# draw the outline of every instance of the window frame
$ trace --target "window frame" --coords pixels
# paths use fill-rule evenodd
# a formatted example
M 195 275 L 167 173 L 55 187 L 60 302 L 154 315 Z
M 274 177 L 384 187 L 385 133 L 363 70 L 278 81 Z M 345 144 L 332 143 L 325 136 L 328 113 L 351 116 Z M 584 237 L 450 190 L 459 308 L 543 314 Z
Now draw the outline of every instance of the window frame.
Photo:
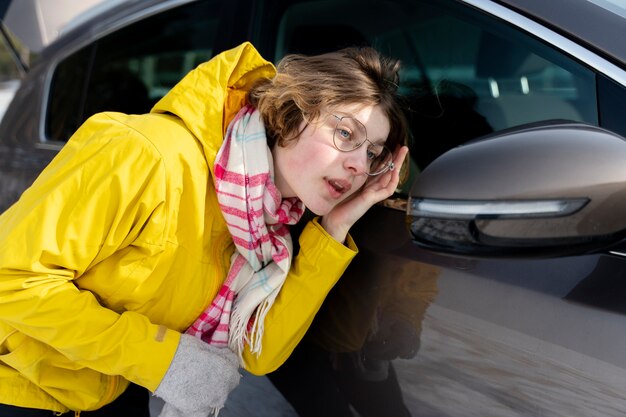
M 61 64 L 73 55 L 85 49 L 90 50 L 90 58 L 88 64 L 88 72 L 93 64 L 99 42 L 111 34 L 127 28 L 134 24 L 174 9 L 198 2 L 198 0 L 168 0 L 147 6 L 135 3 L 134 8 L 125 9 L 125 15 L 116 14 L 104 17 L 100 27 L 93 27 L 93 21 L 89 21 L 87 25 L 82 25 L 73 29 L 66 37 L 61 37 L 58 42 L 50 47 L 49 54 L 54 54 L 56 50 L 64 51 L 53 58 L 49 63 L 48 67 L 43 76 L 42 98 L 40 102 L 40 116 L 38 122 L 39 137 L 35 142 L 35 148 L 58 151 L 65 145 L 66 141 L 52 139 L 48 133 L 48 123 L 53 80 Z M 215 11 L 218 24 L 217 32 L 219 33 L 224 25 L 228 24 L 229 20 L 222 17 L 232 14 L 232 10 L 240 1 L 233 2 L 225 0 L 213 0 L 220 9 Z M 223 40 L 218 36 L 214 43 L 213 52 L 223 49 Z M 82 89 L 85 94 L 91 73 L 86 76 L 85 84 Z M 69 35 L 79 32 L 78 36 Z

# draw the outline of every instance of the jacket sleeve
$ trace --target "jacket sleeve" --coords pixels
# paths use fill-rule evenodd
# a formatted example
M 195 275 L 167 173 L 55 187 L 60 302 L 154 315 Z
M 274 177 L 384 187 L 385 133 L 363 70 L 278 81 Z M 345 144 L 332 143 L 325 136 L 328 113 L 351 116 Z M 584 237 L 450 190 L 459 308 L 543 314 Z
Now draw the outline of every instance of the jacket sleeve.
M 0 319 L 4 325 L 52 347 L 77 364 L 110 375 L 120 375 L 152 390 L 156 389 L 175 352 L 181 334 L 152 323 L 144 315 L 130 311 L 115 311 L 102 305 L 97 294 L 79 289 L 78 280 L 94 265 L 118 251 L 128 250 L 131 246 L 147 256 L 160 250 L 162 242 L 142 240 L 142 230 L 147 223 L 163 221 L 164 169 L 160 156 L 147 140 L 131 129 L 101 113 L 85 123 L 17 203 L 0 216 Z M 106 281 L 106 275 L 98 278 Z
M 357 248 L 349 235 L 345 245 L 338 242 L 327 233 L 315 218 L 307 224 L 299 238 L 300 250 L 294 260 L 287 278 L 265 320 L 261 354 L 253 355 L 246 347 L 243 354 L 245 369 L 254 374 L 261 375 L 274 371 L 286 360 L 305 334 L 325 298 L 357 253 Z

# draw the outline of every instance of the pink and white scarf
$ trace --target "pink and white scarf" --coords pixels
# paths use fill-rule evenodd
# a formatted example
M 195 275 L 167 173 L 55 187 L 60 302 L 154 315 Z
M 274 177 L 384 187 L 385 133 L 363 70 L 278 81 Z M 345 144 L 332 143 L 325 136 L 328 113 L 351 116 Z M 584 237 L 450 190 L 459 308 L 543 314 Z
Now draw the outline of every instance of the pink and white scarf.
M 283 199 L 273 181 L 273 159 L 267 143 L 264 126 L 258 111 L 251 106 L 244 106 L 229 125 L 224 142 L 217 155 L 214 168 L 215 176 L 214 181 L 221 210 L 233 239 L 236 249 L 231 259 L 230 270 L 222 287 L 210 306 L 204 311 L 187 331 L 212 345 L 229 347 L 241 357 L 244 346 L 248 343 L 251 353 L 260 354 L 264 320 L 283 284 L 290 268 L 292 253 L 292 243 L 287 225 L 295 224 L 304 213 L 304 206 L 298 198 Z

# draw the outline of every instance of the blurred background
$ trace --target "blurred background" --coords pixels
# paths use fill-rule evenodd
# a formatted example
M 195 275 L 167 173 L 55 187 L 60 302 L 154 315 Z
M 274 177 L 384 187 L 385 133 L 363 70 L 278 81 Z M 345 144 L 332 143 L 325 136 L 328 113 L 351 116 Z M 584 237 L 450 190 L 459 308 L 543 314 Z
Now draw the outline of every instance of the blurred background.
M 24 67 L 28 68 L 37 58 L 38 53 L 61 34 L 90 17 L 127 0 L 0 0 L 1 37 L 0 50 L 0 120 L 3 115 L 17 88 L 24 73 Z

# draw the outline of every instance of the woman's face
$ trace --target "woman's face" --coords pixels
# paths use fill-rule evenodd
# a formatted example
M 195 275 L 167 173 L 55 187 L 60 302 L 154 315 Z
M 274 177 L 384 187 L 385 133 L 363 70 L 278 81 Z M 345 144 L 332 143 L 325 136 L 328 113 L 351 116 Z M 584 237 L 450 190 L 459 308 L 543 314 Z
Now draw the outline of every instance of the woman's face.
M 376 144 L 384 145 L 390 130 L 389 120 L 380 107 L 381 106 L 348 106 L 340 108 L 331 113 L 322 112 L 319 120 L 309 124 L 303 122 L 299 130 L 303 132 L 298 139 L 285 147 L 275 146 L 272 152 L 274 158 L 275 182 L 283 198 L 292 197 L 299 197 L 308 209 L 318 215 L 325 215 L 337 205 L 359 190 L 368 178 L 366 173 L 368 165 L 367 150 L 367 143 L 356 149 L 349 152 L 341 152 L 333 145 L 333 135 L 337 120 L 333 115 L 340 117 L 347 116 L 355 118 L 365 126 L 368 140 Z

